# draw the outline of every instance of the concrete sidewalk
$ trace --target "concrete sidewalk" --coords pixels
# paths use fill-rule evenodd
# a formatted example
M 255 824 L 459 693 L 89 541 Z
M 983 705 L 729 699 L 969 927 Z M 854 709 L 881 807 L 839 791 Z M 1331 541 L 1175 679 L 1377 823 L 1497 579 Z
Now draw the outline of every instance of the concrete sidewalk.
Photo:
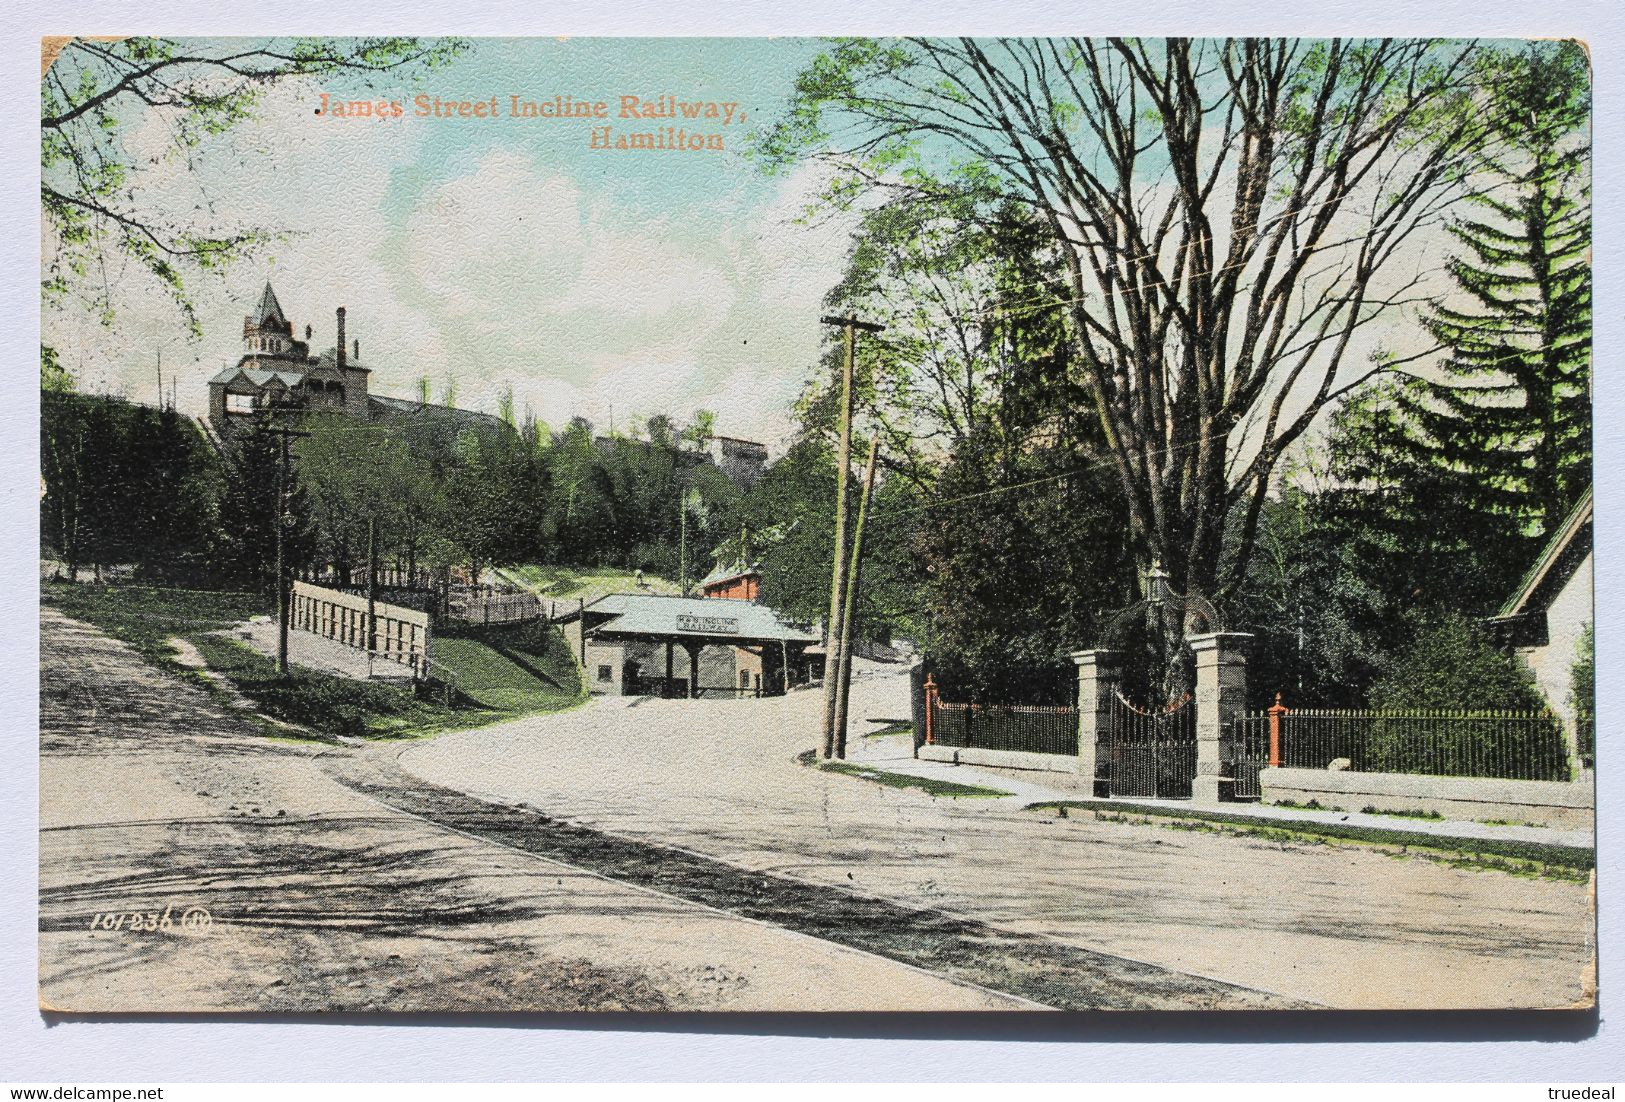
M 1441 839 L 1515 841 L 1593 848 L 1595 840 L 1593 832 L 1532 826 L 1494 825 L 1472 821 L 1426 819 L 1355 812 L 1281 807 L 1256 803 L 1229 804 L 1220 809 L 1198 808 L 1184 800 L 1113 797 L 1111 803 L 1177 810 L 1199 810 L 1206 814 L 1232 814 L 1238 817 L 1276 820 L 1287 826 L 1294 822 L 1332 824 L 1402 831 L 1437 837 Z M 913 758 L 911 734 L 851 739 L 848 748 L 848 762 L 911 776 L 993 788 L 1010 794 L 974 802 L 1007 811 L 1034 803 L 1057 801 L 1090 802 L 1090 796 L 1046 781 L 1049 774 L 1035 770 L 1020 778 L 971 766 Z

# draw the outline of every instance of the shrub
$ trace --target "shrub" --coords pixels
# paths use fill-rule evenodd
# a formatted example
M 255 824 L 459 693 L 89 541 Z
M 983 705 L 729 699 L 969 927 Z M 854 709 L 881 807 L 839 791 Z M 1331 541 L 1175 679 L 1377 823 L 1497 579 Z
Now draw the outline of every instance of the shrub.
M 1477 622 L 1451 613 L 1423 626 L 1372 689 L 1371 702 L 1377 711 L 1405 713 L 1455 713 L 1454 717 L 1388 719 L 1373 725 L 1367 769 L 1392 772 L 1558 779 L 1566 775 L 1566 750 L 1560 723 L 1510 719 L 1506 713 L 1533 715 L 1549 711 L 1530 673 L 1514 658 L 1495 649 Z

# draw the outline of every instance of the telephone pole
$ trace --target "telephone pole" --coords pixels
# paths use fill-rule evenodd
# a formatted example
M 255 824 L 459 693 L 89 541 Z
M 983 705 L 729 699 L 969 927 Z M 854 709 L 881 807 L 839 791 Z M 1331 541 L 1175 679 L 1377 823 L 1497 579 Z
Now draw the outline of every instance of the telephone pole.
M 826 628 L 826 644 L 822 756 L 827 759 L 834 756 L 837 742 L 836 727 L 839 704 L 839 673 L 843 656 L 841 652 L 847 560 L 846 532 L 847 486 L 850 464 L 856 334 L 857 330 L 874 333 L 882 332 L 885 326 L 861 321 L 853 317 L 822 316 L 822 324 L 839 325 L 843 328 L 845 341 L 840 429 L 837 457 L 834 546 L 829 624 Z
M 282 425 L 261 425 L 259 431 L 279 437 L 279 455 L 273 525 L 275 532 L 275 576 L 278 630 L 277 671 L 279 677 L 286 677 L 289 671 L 288 654 L 289 589 L 286 565 L 285 532 L 294 519 L 287 511 L 290 468 L 290 439 L 297 437 L 307 437 L 311 433 L 294 430 Z
M 368 518 L 367 551 L 368 563 L 366 630 L 369 655 L 378 649 L 377 626 L 378 568 L 377 543 L 378 530 L 376 516 Z
M 847 741 L 847 720 L 852 660 L 850 644 L 861 577 L 863 543 L 867 516 L 873 493 L 880 436 L 877 431 L 871 438 L 866 463 L 844 594 L 841 630 L 839 678 L 835 724 L 835 758 L 844 759 Z

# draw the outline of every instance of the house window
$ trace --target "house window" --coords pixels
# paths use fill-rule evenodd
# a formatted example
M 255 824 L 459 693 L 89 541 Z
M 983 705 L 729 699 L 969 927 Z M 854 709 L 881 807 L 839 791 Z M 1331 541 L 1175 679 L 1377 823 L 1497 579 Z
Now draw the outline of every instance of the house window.
M 613 669 L 611 665 L 599 665 L 597 668 L 597 680 L 601 683 L 613 682 Z
M 226 407 L 227 414 L 250 414 L 254 412 L 255 406 L 255 400 L 253 395 L 245 394 L 226 394 Z

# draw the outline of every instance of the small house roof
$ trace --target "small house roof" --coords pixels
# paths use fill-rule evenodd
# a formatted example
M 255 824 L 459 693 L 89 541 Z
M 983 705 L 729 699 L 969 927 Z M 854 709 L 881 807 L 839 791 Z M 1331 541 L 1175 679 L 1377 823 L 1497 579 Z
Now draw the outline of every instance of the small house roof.
M 210 385 L 221 384 L 229 385 L 240 377 L 258 387 L 266 387 L 275 380 L 289 387 L 302 383 L 305 377 L 303 372 L 253 369 L 238 367 L 229 367 L 223 369 L 210 379 Z
M 1519 616 L 1537 610 L 1534 606 L 1549 598 L 1572 574 L 1584 556 L 1581 552 L 1589 549 L 1593 509 L 1592 489 L 1588 487 L 1549 541 L 1516 589 L 1501 609 L 1498 618 Z
M 605 620 L 588 629 L 618 633 L 681 637 L 733 638 L 742 641 L 775 641 L 789 643 L 814 643 L 820 637 L 784 622 L 773 609 L 748 601 L 723 598 L 699 598 L 644 594 L 609 594 L 586 606 L 587 617 L 600 616 Z M 580 614 L 579 610 L 561 618 L 567 622 Z
M 759 569 L 754 565 L 744 565 L 737 562 L 726 566 L 718 565 L 700 582 L 702 588 L 724 582 L 746 577 L 759 576 Z

